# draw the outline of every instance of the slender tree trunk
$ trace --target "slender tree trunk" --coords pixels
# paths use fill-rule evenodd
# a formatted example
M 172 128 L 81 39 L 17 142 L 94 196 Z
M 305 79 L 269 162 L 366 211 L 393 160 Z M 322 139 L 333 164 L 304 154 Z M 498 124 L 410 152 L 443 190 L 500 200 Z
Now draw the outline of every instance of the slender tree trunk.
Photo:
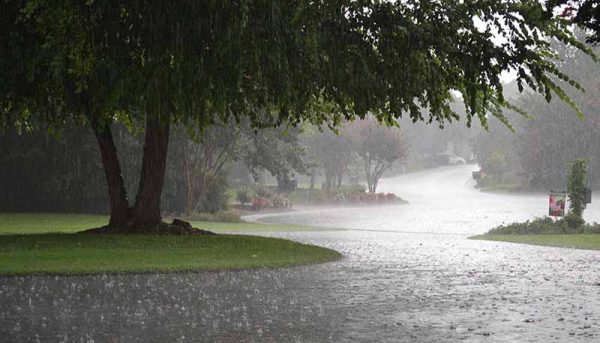
M 374 192 L 373 186 L 373 182 L 371 170 L 371 161 L 368 155 L 364 155 L 366 156 L 362 156 L 364 161 L 364 168 L 367 182 L 368 190 L 369 194 Z
M 152 232 L 162 224 L 162 220 L 160 206 L 161 195 L 164 183 L 170 128 L 169 119 L 162 121 L 148 114 L 146 122 L 145 139 L 141 172 L 138 190 L 134 207 L 133 218 L 130 231 L 135 232 Z
M 194 163 L 190 159 L 191 152 L 188 149 L 189 141 L 179 141 L 182 151 L 180 158 L 182 162 L 181 165 L 181 170 L 184 178 L 186 190 L 185 215 L 189 217 L 192 211 L 194 203 L 194 199 L 195 179 L 192 171 Z
M 186 199 L 185 210 L 185 214 L 188 218 L 190 216 L 194 208 L 195 201 L 194 196 L 194 191 L 195 185 L 190 184 L 186 184 Z
M 99 148 L 107 182 L 110 200 L 110 205 L 111 215 L 109 225 L 115 227 L 122 226 L 126 226 L 128 222 L 130 214 L 130 210 L 119 161 L 116 147 L 114 141 L 112 131 L 109 125 L 101 127 L 93 118 L 91 123 Z
M 332 182 L 331 179 L 332 177 L 330 172 L 328 171 L 326 171 L 325 173 L 326 181 L 325 179 L 326 192 L 329 194 L 331 191 Z
M 310 186 L 310 190 L 312 190 L 314 189 L 315 181 L 315 177 L 316 169 L 314 168 L 311 169 Z

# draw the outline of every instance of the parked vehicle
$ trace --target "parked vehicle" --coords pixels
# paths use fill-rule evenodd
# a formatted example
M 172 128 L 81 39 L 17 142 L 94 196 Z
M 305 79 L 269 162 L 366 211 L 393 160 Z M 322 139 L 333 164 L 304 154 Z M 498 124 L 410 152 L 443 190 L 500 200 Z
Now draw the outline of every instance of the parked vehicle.
M 465 159 L 456 155 L 452 155 L 448 157 L 448 164 L 453 165 L 461 164 L 465 164 L 466 163 Z
M 436 165 L 453 165 L 464 164 L 466 163 L 465 159 L 454 154 L 448 153 L 439 153 L 434 156 L 433 160 Z

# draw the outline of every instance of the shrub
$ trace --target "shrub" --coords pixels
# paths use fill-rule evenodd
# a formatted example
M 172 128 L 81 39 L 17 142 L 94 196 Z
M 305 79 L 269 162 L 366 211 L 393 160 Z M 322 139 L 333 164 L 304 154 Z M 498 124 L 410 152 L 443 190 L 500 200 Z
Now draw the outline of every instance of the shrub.
M 270 206 L 270 203 L 268 199 L 260 197 L 255 197 L 253 200 L 252 204 L 252 208 L 255 210 L 260 210 L 262 209 Z
M 258 187 L 256 190 L 256 195 L 261 198 L 271 199 L 274 195 L 274 192 L 265 187 Z
M 237 199 L 239 203 L 243 205 L 247 203 L 251 202 L 251 196 L 249 190 L 245 189 L 242 189 L 237 191 Z
M 595 222 L 592 224 L 585 224 L 581 227 L 583 227 L 583 231 L 584 233 L 593 234 L 600 234 L 600 224 Z
M 586 222 L 578 215 L 574 213 L 570 213 L 565 216 L 563 220 L 566 222 L 568 228 L 572 229 L 576 229 L 578 228 Z
M 582 218 L 574 214 L 569 214 L 564 218 L 556 221 L 549 217 L 537 218 L 531 221 L 527 221 L 522 223 L 513 223 L 499 226 L 490 230 L 487 234 L 498 235 L 529 234 L 562 234 L 585 233 L 600 233 L 600 224 L 596 223 L 590 224 L 586 224 Z
M 220 211 L 226 210 L 228 205 L 229 199 L 227 193 L 227 182 L 225 176 L 219 176 L 213 182 L 209 183 L 206 190 L 203 194 L 203 198 L 199 202 L 197 209 L 200 212 L 208 212 L 212 213 Z
M 276 195 L 274 196 L 273 197 L 271 203 L 273 207 L 280 208 L 285 208 L 290 207 L 293 205 L 291 203 L 285 196 L 281 195 Z
M 355 204 L 360 202 L 360 195 L 355 194 L 351 194 L 346 197 L 346 202 L 349 203 Z
M 318 204 L 325 203 L 329 201 L 329 197 L 326 191 L 318 189 L 306 190 L 308 189 L 298 189 L 289 194 L 288 198 L 292 203 L 303 204 L 307 203 L 307 196 L 309 204 Z
M 338 193 L 340 193 L 346 196 L 351 195 L 358 195 L 366 193 L 366 188 L 364 185 L 360 184 L 355 184 L 351 185 L 343 186 L 340 188 Z
M 513 223 L 505 225 L 501 225 L 489 231 L 488 234 L 506 235 L 513 234 L 557 234 L 565 232 L 565 226 L 562 225 L 561 221 L 555 221 L 549 217 L 544 217 L 542 218 L 537 218 L 531 221 L 527 221 L 523 223 Z

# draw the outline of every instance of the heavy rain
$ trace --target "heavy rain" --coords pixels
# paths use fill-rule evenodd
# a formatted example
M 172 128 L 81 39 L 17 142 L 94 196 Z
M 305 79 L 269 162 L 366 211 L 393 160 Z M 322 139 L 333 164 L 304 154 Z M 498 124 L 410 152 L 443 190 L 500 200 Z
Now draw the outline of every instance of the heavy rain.
M 0 3 L 0 85 L 0 342 L 595 342 L 600 336 L 600 125 L 599 5 L 594 0 L 459 2 L 441 0 L 406 2 L 366 1 L 217 2 L 184 0 L 176 4 L 36 1 L 26 0 Z

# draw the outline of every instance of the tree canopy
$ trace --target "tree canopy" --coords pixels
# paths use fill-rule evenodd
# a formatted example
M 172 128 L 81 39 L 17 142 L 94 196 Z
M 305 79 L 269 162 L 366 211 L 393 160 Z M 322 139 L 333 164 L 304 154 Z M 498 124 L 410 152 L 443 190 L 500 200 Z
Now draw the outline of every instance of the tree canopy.
M 11 0 L 2 3 L 3 52 L 2 83 L 3 123 L 29 124 L 35 119 L 60 124 L 67 116 L 80 115 L 87 118 L 92 110 L 111 121 L 118 110 L 127 116 L 144 116 L 151 112 L 196 124 L 212 122 L 218 115 L 224 118 L 250 116 L 257 125 L 306 121 L 337 123 L 340 114 L 364 116 L 370 110 L 387 123 L 407 112 L 413 119 L 446 120 L 458 116 L 449 107 L 452 89 L 461 92 L 468 110 L 467 119 L 507 105 L 502 95 L 501 72 L 510 69 L 518 71 L 517 80 L 546 95 L 556 92 L 563 95 L 551 74 L 577 85 L 555 67 L 549 37 L 584 48 L 567 29 L 568 22 L 549 18 L 539 1 L 404 1 L 400 2 L 335 0 L 329 1 L 180 1 L 170 4 L 141 1 Z M 335 106 L 315 106 L 314 101 L 327 101 Z M 422 118 L 422 108 L 428 108 L 429 118 Z

